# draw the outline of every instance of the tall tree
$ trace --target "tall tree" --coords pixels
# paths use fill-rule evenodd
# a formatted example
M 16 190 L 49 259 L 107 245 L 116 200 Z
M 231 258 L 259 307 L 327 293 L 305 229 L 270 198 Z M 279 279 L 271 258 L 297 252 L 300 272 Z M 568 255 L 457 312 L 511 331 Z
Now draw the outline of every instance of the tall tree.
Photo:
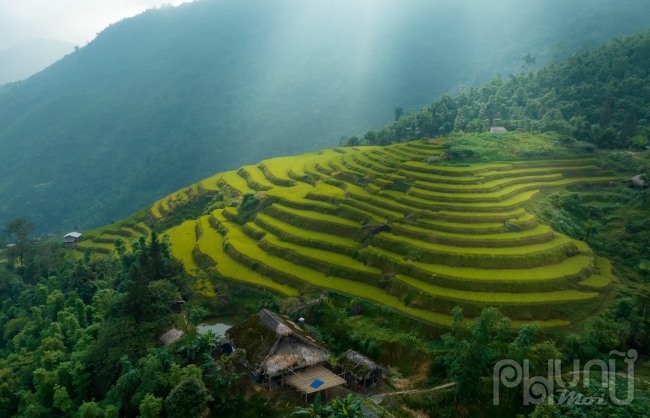
M 478 400 L 480 393 L 480 378 L 489 374 L 490 368 L 500 353 L 504 353 L 507 348 L 506 342 L 510 339 L 511 325 L 509 319 L 503 316 L 498 309 L 492 307 L 484 308 L 480 316 L 472 322 L 465 319 L 461 308 L 455 307 L 452 313 L 452 331 L 442 337 L 446 352 L 442 360 L 447 367 L 451 377 L 456 383 L 456 396 L 458 400 L 465 402 L 472 402 Z
M 34 229 L 34 226 L 31 221 L 18 217 L 6 224 L 3 229 L 2 238 L 2 242 L 8 245 L 7 250 L 9 257 L 14 260 L 18 258 L 21 265 L 24 265 L 24 259 L 29 253 L 33 246 L 33 239 L 29 236 Z

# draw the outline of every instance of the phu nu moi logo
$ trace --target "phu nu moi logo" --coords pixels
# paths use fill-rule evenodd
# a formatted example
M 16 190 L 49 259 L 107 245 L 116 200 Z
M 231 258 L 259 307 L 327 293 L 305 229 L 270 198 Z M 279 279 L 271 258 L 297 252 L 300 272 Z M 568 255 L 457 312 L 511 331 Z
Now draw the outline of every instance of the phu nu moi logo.
M 561 404 L 588 405 L 606 403 L 606 396 L 614 405 L 628 405 L 634 400 L 634 364 L 638 356 L 637 350 L 630 349 L 626 353 L 614 350 L 610 351 L 608 361 L 600 360 L 589 360 L 581 367 L 579 360 L 573 360 L 573 369 L 569 374 L 572 378 L 566 382 L 562 376 L 562 360 L 554 359 L 548 359 L 547 376 L 530 376 L 530 365 L 528 359 L 523 360 L 523 364 L 511 359 L 500 360 L 493 369 L 493 405 L 499 405 L 500 389 L 502 385 L 507 388 L 514 388 L 523 383 L 523 405 L 534 405 L 542 403 L 546 399 L 555 395 L 556 403 Z M 598 396 L 586 396 L 575 390 L 578 386 L 582 377 L 584 387 L 588 387 L 592 370 L 600 373 L 602 394 Z M 627 385 L 626 396 L 621 399 L 617 395 L 615 382 L 616 374 L 625 376 Z M 616 371 L 616 359 L 611 356 L 620 356 L 626 365 L 625 374 Z

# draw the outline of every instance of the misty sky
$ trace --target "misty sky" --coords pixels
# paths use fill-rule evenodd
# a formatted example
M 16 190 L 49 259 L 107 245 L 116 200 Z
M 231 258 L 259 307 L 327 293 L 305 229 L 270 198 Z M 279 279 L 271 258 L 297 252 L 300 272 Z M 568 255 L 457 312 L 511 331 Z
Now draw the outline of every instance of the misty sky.
M 136 15 L 150 8 L 165 5 L 177 5 L 190 0 L 0 0 L 0 49 L 9 48 L 24 40 L 35 38 L 53 39 L 68 42 L 83 47 L 108 25 L 124 18 Z

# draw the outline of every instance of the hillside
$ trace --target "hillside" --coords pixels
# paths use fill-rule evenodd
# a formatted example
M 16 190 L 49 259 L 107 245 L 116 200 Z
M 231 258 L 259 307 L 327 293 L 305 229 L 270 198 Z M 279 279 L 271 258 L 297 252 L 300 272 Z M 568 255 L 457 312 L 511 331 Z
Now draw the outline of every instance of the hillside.
M 497 6 L 469 1 L 446 3 L 418 0 L 403 8 L 403 2 L 389 1 L 374 9 L 375 2 L 295 2 L 280 0 L 266 2 L 202 0 L 174 8 L 152 10 L 108 27 L 94 41 L 28 80 L 0 87 L 0 224 L 19 215 L 33 220 L 40 232 L 94 227 L 125 216 L 151 201 L 220 170 L 228 170 L 274 156 L 300 153 L 334 145 L 341 135 L 358 134 L 391 121 L 396 106 L 413 110 L 462 85 L 475 85 L 498 72 L 519 72 L 523 55 L 533 54 L 539 66 L 564 57 L 574 51 L 596 46 L 623 32 L 648 27 L 650 11 L 637 1 L 600 0 L 551 1 L 525 5 L 515 0 L 499 2 Z
M 391 309 L 440 326 L 449 326 L 453 307 L 460 304 L 470 316 L 477 315 L 483 306 L 495 305 L 519 324 L 537 320 L 549 327 L 568 325 L 599 311 L 614 281 L 609 260 L 596 256 L 586 243 L 570 238 L 541 223 L 531 210 L 546 192 L 570 187 L 607 188 L 627 177 L 603 168 L 599 154 L 586 153 L 578 147 L 558 145 L 556 137 L 525 134 L 483 135 L 481 139 L 523 144 L 503 161 L 470 165 L 449 164 L 443 147 L 459 139 L 412 142 L 384 147 L 335 148 L 299 156 L 277 158 L 215 175 L 156 202 L 147 213 L 142 212 L 116 224 L 88 233 L 77 249 L 112 253 L 115 240 L 147 234 L 149 226 L 169 237 L 174 257 L 182 261 L 187 271 L 202 278 L 205 296 L 213 296 L 212 286 L 223 286 L 222 279 L 264 288 L 285 296 L 297 296 L 318 287 L 375 302 Z M 525 159 L 521 155 L 545 149 L 544 159 Z
M 554 131 L 578 140 L 587 141 L 603 148 L 629 148 L 644 150 L 650 143 L 650 89 L 650 31 L 646 31 L 616 39 L 601 47 L 571 56 L 567 61 L 548 66 L 536 72 L 510 75 L 506 78 L 498 76 L 479 88 L 464 89 L 455 97 L 446 96 L 416 113 L 407 115 L 378 132 L 368 132 L 361 141 L 356 137 L 352 143 L 369 144 L 384 144 L 425 137 L 448 135 L 453 132 L 482 132 L 496 125 L 523 131 Z M 470 156 L 469 160 L 480 161 L 480 149 L 477 154 Z

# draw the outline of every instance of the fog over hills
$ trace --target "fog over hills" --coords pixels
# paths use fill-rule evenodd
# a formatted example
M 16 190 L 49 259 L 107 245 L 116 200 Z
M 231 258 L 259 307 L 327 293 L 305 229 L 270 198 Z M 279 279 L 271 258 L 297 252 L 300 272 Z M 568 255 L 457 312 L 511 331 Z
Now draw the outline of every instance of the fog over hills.
M 522 57 L 530 53 L 538 65 L 565 58 L 573 52 L 601 44 L 615 36 L 647 27 L 650 23 L 650 10 L 633 1 L 587 0 L 532 2 L 509 0 L 493 5 L 478 1 L 355 1 L 227 1 L 203 0 L 177 7 L 152 10 L 107 27 L 94 41 L 27 80 L 0 87 L 0 225 L 17 216 L 29 217 L 41 231 L 89 228 L 118 219 L 179 188 L 211 174 L 278 155 L 295 154 L 336 144 L 342 135 L 356 135 L 391 121 L 396 107 L 414 111 L 446 93 L 454 94 L 460 86 L 476 85 L 497 73 L 506 74 L 522 71 Z
M 30 39 L 8 48 L 0 50 L 0 84 L 22 80 L 44 69 L 53 63 L 61 59 L 65 55 L 73 52 L 74 48 L 72 44 L 62 41 L 47 39 Z

